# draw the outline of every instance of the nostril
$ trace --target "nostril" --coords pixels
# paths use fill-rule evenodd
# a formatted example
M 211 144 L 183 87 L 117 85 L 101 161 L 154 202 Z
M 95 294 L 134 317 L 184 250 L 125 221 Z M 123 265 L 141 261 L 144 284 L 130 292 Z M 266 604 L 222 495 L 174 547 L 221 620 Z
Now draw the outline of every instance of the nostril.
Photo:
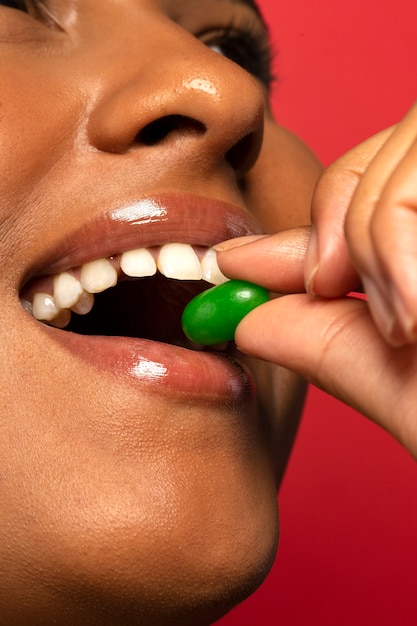
M 149 123 L 140 131 L 136 137 L 137 142 L 150 146 L 155 145 L 164 140 L 170 133 L 195 134 L 202 134 L 206 132 L 206 128 L 204 124 L 193 118 L 181 115 L 168 115 L 157 119 Z
M 230 164 L 239 176 L 249 171 L 256 161 L 259 154 L 260 145 L 263 139 L 256 133 L 248 133 L 228 150 L 225 156 L 226 161 Z

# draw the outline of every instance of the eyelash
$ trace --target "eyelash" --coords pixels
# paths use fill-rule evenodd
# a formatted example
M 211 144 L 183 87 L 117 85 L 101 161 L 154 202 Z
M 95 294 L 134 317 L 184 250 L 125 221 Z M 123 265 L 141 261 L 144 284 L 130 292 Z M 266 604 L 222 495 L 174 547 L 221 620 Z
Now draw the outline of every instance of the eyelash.
M 10 8 L 28 13 L 32 7 L 37 9 L 37 4 L 40 4 L 35 0 L 29 2 L 25 0 L 0 0 L 0 5 Z
M 268 41 L 267 41 L 264 33 L 256 30 L 250 24 L 239 27 L 230 24 L 227 28 L 212 35 L 207 34 L 201 38 L 208 47 L 218 48 L 223 55 L 233 61 L 258 79 L 269 89 L 272 83 L 275 78 L 272 72 L 272 62 L 273 54 Z
M 25 13 L 34 17 L 54 29 L 60 27 L 59 23 L 48 8 L 43 0 L 0 0 L 0 6 L 7 7 Z
M 225 29 L 213 32 L 202 34 L 201 39 L 206 45 L 215 49 L 229 59 L 239 65 L 265 85 L 268 90 L 275 78 L 272 72 L 272 62 L 273 54 L 265 33 L 250 23 L 237 26 L 231 23 Z M 56 21 L 45 6 L 43 0 L 0 0 L 0 5 L 25 12 L 29 14 L 34 12 L 38 18 L 51 20 L 57 25 Z

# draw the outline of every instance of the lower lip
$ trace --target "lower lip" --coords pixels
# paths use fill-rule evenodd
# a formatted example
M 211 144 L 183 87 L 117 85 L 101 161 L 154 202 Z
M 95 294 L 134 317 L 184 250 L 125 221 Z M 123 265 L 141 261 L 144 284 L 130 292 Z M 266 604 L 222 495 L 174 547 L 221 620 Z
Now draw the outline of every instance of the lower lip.
M 103 373 L 108 372 L 131 381 L 170 392 L 184 393 L 213 400 L 241 401 L 254 393 L 254 385 L 251 375 L 243 364 L 225 354 L 212 352 L 199 352 L 149 340 L 118 337 L 87 336 L 58 330 L 45 325 L 46 330 L 64 347 L 89 365 Z

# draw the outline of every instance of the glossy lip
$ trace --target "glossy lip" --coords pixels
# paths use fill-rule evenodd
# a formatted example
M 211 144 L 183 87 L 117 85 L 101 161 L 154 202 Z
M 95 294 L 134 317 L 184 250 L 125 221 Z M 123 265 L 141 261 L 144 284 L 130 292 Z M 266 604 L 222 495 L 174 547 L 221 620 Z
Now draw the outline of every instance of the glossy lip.
M 151 196 L 131 201 L 99 214 L 74 232 L 68 235 L 31 267 L 26 279 L 38 275 L 53 274 L 70 269 L 99 258 L 108 258 L 134 248 L 155 246 L 170 242 L 178 242 L 207 247 L 224 240 L 244 235 L 257 234 L 261 232 L 258 223 L 246 210 L 223 201 L 178 192 Z
M 109 210 L 97 216 L 62 241 L 32 268 L 29 276 L 55 273 L 76 267 L 94 259 L 113 256 L 127 250 L 144 246 L 148 247 L 176 241 L 203 246 L 210 246 L 225 239 L 259 232 L 259 227 L 253 217 L 243 209 L 221 201 L 180 193 L 174 193 L 143 198 Z M 173 394 L 189 394 L 208 400 L 241 402 L 253 393 L 254 385 L 247 368 L 237 359 L 223 353 L 199 352 L 150 340 L 122 337 L 106 337 L 81 335 L 50 327 L 37 321 L 44 332 L 63 349 L 102 373 L 107 373 L 130 382 Z
M 250 371 L 239 359 L 222 353 L 199 352 L 150 340 L 118 337 L 85 336 L 58 330 L 44 325 L 45 332 L 64 349 L 94 368 L 100 373 L 107 373 L 131 383 L 170 394 L 191 396 L 215 402 L 241 403 L 255 392 L 255 386 Z

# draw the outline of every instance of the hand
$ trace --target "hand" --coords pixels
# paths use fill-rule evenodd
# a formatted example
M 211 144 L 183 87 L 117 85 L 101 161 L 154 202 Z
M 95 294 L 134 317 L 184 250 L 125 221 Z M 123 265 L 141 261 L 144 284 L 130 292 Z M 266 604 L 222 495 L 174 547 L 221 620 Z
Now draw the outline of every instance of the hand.
M 400 124 L 379 134 L 348 153 L 327 170 L 319 181 L 312 205 L 313 228 L 307 254 L 305 271 L 307 288 L 310 293 L 326 297 L 337 297 L 354 288 L 360 280 L 368 296 L 369 305 L 376 325 L 389 344 L 396 345 L 413 344 L 417 339 L 417 107 L 415 105 Z
M 313 235 L 309 238 L 309 227 L 279 233 L 272 236 L 235 240 L 226 244 L 218 255 L 220 267 L 227 275 L 252 281 L 279 293 L 294 294 L 275 299 L 251 312 L 237 328 L 236 341 L 241 351 L 274 362 L 293 370 L 369 417 L 390 432 L 417 457 L 417 352 L 414 316 L 417 312 L 417 280 L 412 278 L 417 269 L 413 232 L 417 227 L 417 109 L 413 108 L 401 124 L 378 135 L 351 151 L 327 170 L 321 178 L 313 202 Z M 345 296 L 361 282 L 367 291 L 368 301 Z M 303 293 L 305 281 L 310 295 Z

